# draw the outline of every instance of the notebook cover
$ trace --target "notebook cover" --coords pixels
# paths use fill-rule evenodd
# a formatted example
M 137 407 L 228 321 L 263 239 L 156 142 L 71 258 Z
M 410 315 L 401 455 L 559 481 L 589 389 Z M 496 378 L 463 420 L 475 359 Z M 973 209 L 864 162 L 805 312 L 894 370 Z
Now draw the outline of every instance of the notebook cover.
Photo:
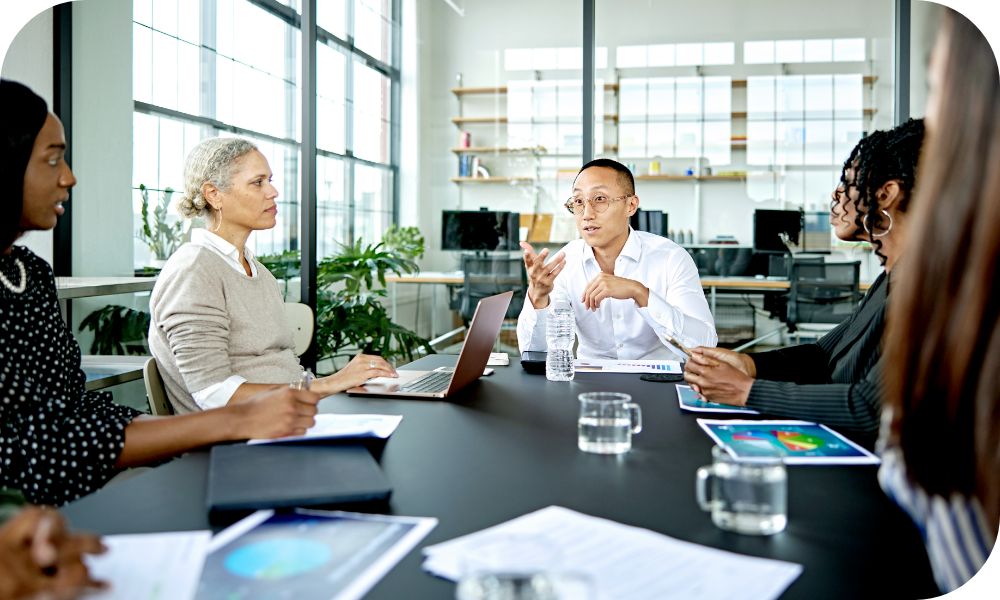
M 255 445 L 237 444 L 213 447 L 211 451 L 207 495 L 207 504 L 211 513 L 279 508 L 339 505 L 388 500 L 392 488 L 375 460 L 362 445 Z

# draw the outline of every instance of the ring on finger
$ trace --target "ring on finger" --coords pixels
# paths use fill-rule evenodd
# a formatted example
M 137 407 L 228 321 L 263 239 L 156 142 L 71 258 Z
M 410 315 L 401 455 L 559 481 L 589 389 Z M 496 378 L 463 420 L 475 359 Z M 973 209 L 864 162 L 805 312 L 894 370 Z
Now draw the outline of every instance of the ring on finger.
M 377 366 L 377 362 L 374 360 L 369 360 L 369 368 L 371 369 L 375 369 Z

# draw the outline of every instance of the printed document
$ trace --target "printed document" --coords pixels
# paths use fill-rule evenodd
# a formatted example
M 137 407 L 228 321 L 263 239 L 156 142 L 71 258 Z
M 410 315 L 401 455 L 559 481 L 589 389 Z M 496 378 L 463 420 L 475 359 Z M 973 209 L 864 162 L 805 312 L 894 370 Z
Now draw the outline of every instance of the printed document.
M 624 360 L 602 359 L 575 359 L 574 368 L 577 373 L 593 372 L 614 373 L 682 373 L 681 362 L 672 360 Z
M 110 589 L 86 595 L 89 600 L 152 600 L 193 598 L 197 588 L 211 536 L 210 531 L 194 531 L 145 534 L 112 535 L 103 537 L 102 542 L 109 548 L 105 554 L 85 557 L 88 568 L 95 579 L 107 581 L 110 585 Z
M 401 421 L 402 415 L 358 414 L 316 414 L 314 425 L 303 435 L 269 439 L 249 439 L 248 444 L 263 444 L 284 443 L 307 440 L 314 441 L 325 439 L 364 438 L 377 438 L 386 439 L 393 433 Z
M 677 598 L 720 599 L 745 598 L 764 599 L 777 598 L 801 573 L 802 565 L 782 561 L 745 556 L 678 540 L 652 531 L 590 516 L 558 506 L 551 506 L 484 530 L 425 548 L 424 569 L 438 576 L 454 580 L 460 579 L 462 567 L 479 548 L 496 547 L 496 540 L 535 537 L 554 549 L 550 554 L 559 556 L 560 565 L 556 569 L 566 575 L 582 571 L 593 583 L 593 597 L 600 600 L 627 598 L 634 600 Z M 511 558 L 523 568 L 522 556 Z M 552 569 L 551 556 L 544 566 Z

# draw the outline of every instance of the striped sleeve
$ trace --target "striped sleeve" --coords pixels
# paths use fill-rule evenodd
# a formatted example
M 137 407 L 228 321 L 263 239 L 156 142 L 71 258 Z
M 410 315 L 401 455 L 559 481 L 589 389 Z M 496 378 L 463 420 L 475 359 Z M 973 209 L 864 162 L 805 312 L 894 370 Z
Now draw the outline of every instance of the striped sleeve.
M 847 319 L 814 343 L 797 345 L 749 355 L 754 361 L 757 378 L 774 381 L 787 381 L 802 384 L 816 384 L 830 382 L 830 358 L 833 349 L 842 337 L 852 321 Z
M 977 498 L 954 493 L 947 499 L 938 495 L 928 496 L 924 490 L 907 479 L 903 460 L 897 448 L 892 448 L 883 453 L 881 466 L 878 475 L 879 483 L 888 496 L 902 508 L 914 521 L 924 539 L 927 552 L 937 585 L 944 592 L 955 590 L 971 579 L 984 566 L 997 537 L 988 526 L 981 506 Z
M 762 380 L 756 380 L 752 385 L 746 406 L 769 415 L 815 421 L 831 426 L 865 432 L 877 432 L 880 423 L 881 405 L 877 385 L 867 380 L 852 384 L 801 384 Z

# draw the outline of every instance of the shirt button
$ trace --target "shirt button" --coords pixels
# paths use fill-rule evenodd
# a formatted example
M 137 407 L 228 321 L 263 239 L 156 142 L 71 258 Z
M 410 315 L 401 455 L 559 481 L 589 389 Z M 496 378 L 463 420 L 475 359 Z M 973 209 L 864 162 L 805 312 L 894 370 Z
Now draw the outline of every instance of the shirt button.
M 621 347 L 622 349 L 624 345 L 623 343 L 620 343 L 616 346 L 620 349 Z

